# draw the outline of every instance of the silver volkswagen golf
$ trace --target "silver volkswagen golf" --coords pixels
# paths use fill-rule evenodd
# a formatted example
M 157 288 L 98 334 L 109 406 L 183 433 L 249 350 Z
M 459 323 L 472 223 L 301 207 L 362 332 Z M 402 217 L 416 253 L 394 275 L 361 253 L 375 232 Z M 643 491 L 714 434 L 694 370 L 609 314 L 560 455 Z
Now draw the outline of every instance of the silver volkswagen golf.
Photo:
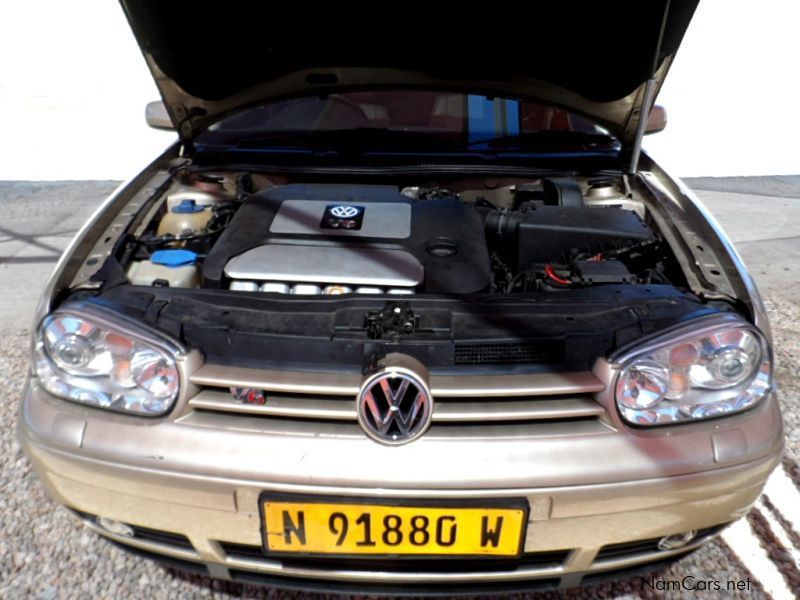
M 193 2 L 121 1 L 163 99 L 146 110 L 149 124 L 177 131 L 178 141 L 103 203 L 65 252 L 46 289 L 39 308 L 18 431 L 23 448 L 51 496 L 93 531 L 140 555 L 233 581 L 367 593 L 482 593 L 577 586 L 679 558 L 696 549 L 748 511 L 783 452 L 782 423 L 774 392 L 770 330 L 755 286 L 729 241 L 692 194 L 641 151 L 642 136 L 665 127 L 665 110 L 653 104 L 696 5 L 692 2 L 538 3 L 534 22 L 474 31 L 427 14 L 422 28 L 409 13 L 392 24 L 344 18 L 300 28 L 298 19 L 242 2 L 208 10 Z

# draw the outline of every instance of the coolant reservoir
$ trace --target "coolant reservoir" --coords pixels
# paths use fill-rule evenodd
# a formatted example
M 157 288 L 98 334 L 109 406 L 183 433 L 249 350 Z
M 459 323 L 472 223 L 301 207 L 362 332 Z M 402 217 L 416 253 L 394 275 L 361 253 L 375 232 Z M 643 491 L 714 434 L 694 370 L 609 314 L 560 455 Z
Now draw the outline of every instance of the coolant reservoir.
M 197 205 L 204 206 L 211 206 L 215 204 L 232 200 L 236 191 L 225 184 L 231 181 L 222 176 L 193 174 L 183 178 L 181 183 L 172 186 L 166 197 L 168 210 L 187 200 L 194 200 Z M 230 185 L 236 185 L 232 181 Z
M 181 185 L 173 188 L 167 196 L 167 208 L 171 209 L 188 200 L 194 201 L 196 205 L 206 207 L 225 201 L 225 199 L 222 195 L 200 190 L 189 186 Z
M 198 287 L 199 279 L 198 269 L 196 264 L 197 254 L 187 250 L 173 249 L 156 251 L 152 254 L 150 260 L 132 262 L 127 272 L 127 276 L 132 284 L 148 286 L 158 285 L 181 288 Z
M 185 199 L 179 204 L 168 209 L 168 211 L 160 221 L 157 232 L 159 236 L 170 234 L 177 236 L 188 232 L 193 234 L 204 230 L 207 224 L 213 215 L 213 211 L 211 207 L 198 204 L 195 199 Z

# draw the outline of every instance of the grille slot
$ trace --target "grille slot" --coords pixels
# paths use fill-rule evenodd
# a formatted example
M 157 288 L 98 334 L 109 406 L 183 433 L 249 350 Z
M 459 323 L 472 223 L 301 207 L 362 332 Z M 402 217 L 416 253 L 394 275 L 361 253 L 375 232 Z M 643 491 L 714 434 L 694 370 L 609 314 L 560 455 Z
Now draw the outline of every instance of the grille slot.
M 148 541 L 194 550 L 192 543 L 186 536 L 179 534 L 151 529 L 138 526 L 131 526 L 134 531 L 134 538 L 137 539 Z
M 556 342 L 514 342 L 512 343 L 474 343 L 456 344 L 454 352 L 454 364 L 460 366 L 497 365 L 507 365 L 545 363 L 554 363 L 563 359 L 563 344 Z
M 521 567 L 556 568 L 561 566 L 569 554 L 570 549 L 544 552 L 528 553 L 516 558 L 416 558 L 384 558 L 288 557 L 278 557 L 284 567 L 289 568 L 324 570 L 380 571 L 385 572 L 416 572 L 439 573 L 510 571 Z M 229 558 L 237 560 L 276 560 L 272 557 L 268 557 L 260 546 L 219 542 L 219 546 Z

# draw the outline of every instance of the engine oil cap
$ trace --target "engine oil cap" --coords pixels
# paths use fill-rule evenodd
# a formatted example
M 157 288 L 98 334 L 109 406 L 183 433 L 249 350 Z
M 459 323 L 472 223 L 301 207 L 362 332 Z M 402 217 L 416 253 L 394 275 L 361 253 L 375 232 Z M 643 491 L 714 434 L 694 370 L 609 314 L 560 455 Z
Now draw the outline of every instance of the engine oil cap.
M 170 210 L 175 213 L 193 213 L 202 212 L 205 208 L 202 206 L 197 204 L 195 199 L 182 199 L 180 203 L 175 206 Z
M 169 250 L 161 250 L 153 252 L 150 258 L 151 263 L 170 267 L 177 267 L 195 264 L 198 255 L 192 251 L 180 249 L 171 249 Z

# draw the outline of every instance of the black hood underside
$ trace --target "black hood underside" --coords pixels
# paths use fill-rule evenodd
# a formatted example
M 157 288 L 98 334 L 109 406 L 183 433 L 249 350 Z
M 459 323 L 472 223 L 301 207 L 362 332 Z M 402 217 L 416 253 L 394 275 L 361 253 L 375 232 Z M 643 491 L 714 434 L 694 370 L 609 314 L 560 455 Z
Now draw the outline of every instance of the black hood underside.
M 235 108 L 283 95 L 342 88 L 411 85 L 465 88 L 471 82 L 478 92 L 518 92 L 520 96 L 536 95 L 596 117 L 627 131 L 630 110 L 644 82 L 668 64 L 679 45 L 696 6 L 697 0 L 592 2 L 558 1 L 478 7 L 454 4 L 446 11 L 431 8 L 335 5 L 335 10 L 302 5 L 301 10 L 264 3 L 237 1 L 207 4 L 178 0 L 120 0 L 175 122 L 193 121 L 195 131 Z M 660 50 L 655 57 L 663 22 Z

